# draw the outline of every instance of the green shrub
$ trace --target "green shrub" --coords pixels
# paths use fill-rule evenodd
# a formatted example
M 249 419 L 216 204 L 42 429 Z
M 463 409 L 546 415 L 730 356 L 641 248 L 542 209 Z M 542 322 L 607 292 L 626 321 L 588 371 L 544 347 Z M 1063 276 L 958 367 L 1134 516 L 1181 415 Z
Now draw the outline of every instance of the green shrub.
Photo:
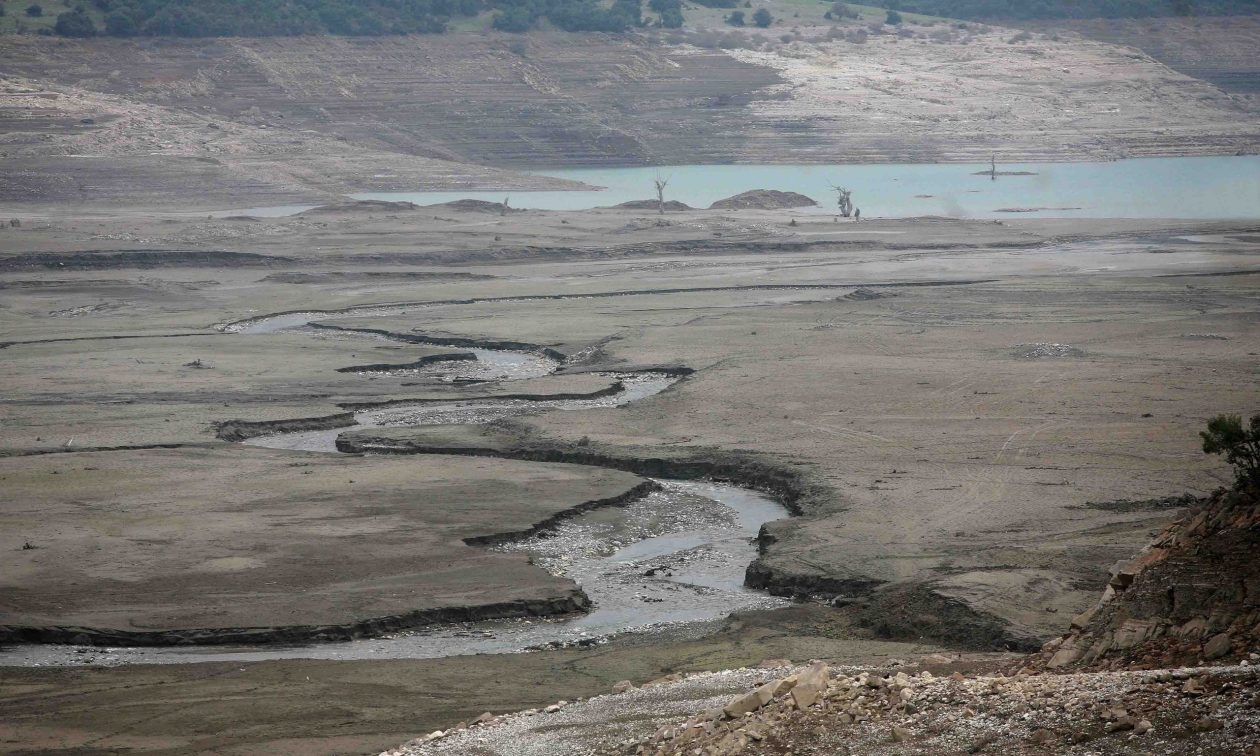
M 131 37 L 136 35 L 139 29 L 132 15 L 124 10 L 115 10 L 105 16 L 105 33 L 110 36 L 119 37 Z
M 1240 415 L 1219 415 L 1209 421 L 1206 430 L 1200 433 L 1203 451 L 1208 454 L 1223 455 L 1228 463 L 1235 467 L 1236 481 L 1239 487 L 1250 485 L 1260 485 L 1260 413 L 1251 417 L 1249 423 L 1245 426 Z
M 73 11 L 61 13 L 57 17 L 54 29 L 58 35 L 67 37 L 86 38 L 95 36 L 97 32 L 96 26 L 88 14 L 81 9 L 77 9 Z

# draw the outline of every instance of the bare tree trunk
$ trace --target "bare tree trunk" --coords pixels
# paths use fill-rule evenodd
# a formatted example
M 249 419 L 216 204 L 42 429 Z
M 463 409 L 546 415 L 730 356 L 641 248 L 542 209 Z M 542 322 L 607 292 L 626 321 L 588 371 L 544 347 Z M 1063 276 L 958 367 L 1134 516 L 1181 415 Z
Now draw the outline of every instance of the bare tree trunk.
M 837 202 L 840 213 L 843 217 L 848 218 L 852 216 L 853 210 L 853 205 L 851 197 L 852 192 L 846 188 L 835 185 L 830 186 L 837 194 Z
M 658 214 L 664 215 L 664 191 L 669 182 L 669 178 L 662 179 L 659 173 L 654 177 L 654 182 L 658 203 Z

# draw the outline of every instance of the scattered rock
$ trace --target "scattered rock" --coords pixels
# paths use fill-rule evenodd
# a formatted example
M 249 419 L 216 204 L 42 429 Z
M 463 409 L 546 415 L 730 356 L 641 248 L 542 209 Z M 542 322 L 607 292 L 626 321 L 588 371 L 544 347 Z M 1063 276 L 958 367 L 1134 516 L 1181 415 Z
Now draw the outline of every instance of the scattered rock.
M 791 695 L 797 709 L 803 710 L 814 704 L 826 688 L 828 679 L 828 666 L 819 661 L 800 674 L 795 685 L 791 689 Z
M 1207 660 L 1213 660 L 1218 659 L 1227 655 L 1232 652 L 1232 642 L 1230 636 L 1226 633 L 1219 633 L 1211 638 L 1204 644 L 1203 651 L 1203 657 Z

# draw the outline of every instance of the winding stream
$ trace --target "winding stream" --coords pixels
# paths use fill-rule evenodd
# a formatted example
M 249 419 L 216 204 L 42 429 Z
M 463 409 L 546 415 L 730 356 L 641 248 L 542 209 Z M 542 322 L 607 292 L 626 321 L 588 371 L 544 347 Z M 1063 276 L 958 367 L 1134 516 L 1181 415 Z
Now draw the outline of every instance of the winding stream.
M 600 643 L 613 635 L 720 619 L 734 611 L 785 606 L 787 601 L 743 587 L 745 567 L 756 557 L 755 537 L 763 523 L 788 516 L 786 509 L 758 492 L 729 485 L 694 481 L 658 480 L 663 489 L 616 510 L 600 510 L 569 519 L 545 533 L 492 548 L 529 553 L 537 566 L 578 583 L 595 605 L 587 615 L 558 619 L 519 619 L 432 626 L 379 638 L 299 646 L 110 648 L 29 644 L 0 651 L 0 665 L 35 666 L 154 664 L 301 658 L 322 659 L 429 658 L 469 654 L 502 653 Z M 356 426 L 332 430 L 284 433 L 250 439 L 248 444 L 295 451 L 333 453 L 338 435 L 358 428 L 483 423 L 500 418 L 553 410 L 574 410 L 612 407 L 653 397 L 680 379 L 674 374 L 650 372 L 600 374 L 622 382 L 622 392 L 601 398 L 532 401 L 494 398 L 399 405 L 355 413 Z M 559 368 L 559 361 L 522 352 L 474 348 L 478 362 L 458 363 L 458 369 L 509 380 L 548 374 Z M 251 321 L 240 332 L 258 334 L 301 328 L 327 313 L 296 313 Z

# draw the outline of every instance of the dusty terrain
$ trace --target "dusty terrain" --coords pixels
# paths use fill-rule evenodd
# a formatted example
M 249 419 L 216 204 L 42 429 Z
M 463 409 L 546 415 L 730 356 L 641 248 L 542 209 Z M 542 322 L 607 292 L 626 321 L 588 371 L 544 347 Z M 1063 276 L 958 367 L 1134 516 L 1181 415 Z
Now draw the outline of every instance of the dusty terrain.
M 1255 26 L 1185 26 L 1177 44 L 1156 49 L 1149 27 L 1018 30 L 908 16 L 903 31 L 823 21 L 824 4 L 772 0 L 777 22 L 768 32 L 727 29 L 718 10 L 697 10 L 684 31 L 617 36 L 471 33 L 415 39 L 121 40 L 0 36 L 0 220 L 0 289 L 0 632 L 5 639 L 86 643 L 0 669 L 0 752 L 345 753 L 391 748 L 438 728 L 672 676 L 645 708 L 613 723 L 617 747 L 674 741 L 655 729 L 788 670 L 746 671 L 679 681 L 680 674 L 755 665 L 769 658 L 863 666 L 868 679 L 929 666 L 939 677 L 914 683 L 924 707 L 867 707 L 860 747 L 912 753 L 975 745 L 997 717 L 1024 716 L 993 749 L 1066 746 L 1083 711 L 1090 740 L 1072 747 L 1143 748 L 1215 716 L 1194 738 L 1222 751 L 1255 731 L 1220 714 L 1253 695 L 1255 675 L 1242 667 L 1194 673 L 1207 689 L 1158 714 L 1148 704 L 1173 684 L 1131 672 L 1024 679 L 1011 652 L 1037 649 L 1095 603 L 1113 564 L 1132 555 L 1189 500 L 1229 480 L 1223 464 L 1198 452 L 1196 433 L 1214 413 L 1253 411 L 1260 371 L 1260 227 L 1254 222 L 903 219 L 851 223 L 789 209 L 547 212 L 347 202 L 359 191 L 578 188 L 525 170 L 610 165 L 1106 160 L 1151 155 L 1229 155 L 1260 150 L 1248 47 Z M 714 478 L 774 496 L 794 515 L 762 528 L 746 585 L 799 600 L 799 604 L 522 654 L 415 659 L 202 662 L 111 651 L 104 643 L 265 640 L 295 643 L 367 636 L 384 658 L 397 631 L 439 620 L 453 634 L 486 634 L 483 616 L 530 618 L 586 608 L 586 595 L 526 552 L 487 549 L 510 533 L 539 533 L 592 502 L 609 542 L 631 531 L 621 505 L 642 496 L 647 477 Z M 359 409 L 384 402 L 501 402 L 508 395 L 528 409 L 486 424 L 351 428 Z M 517 717 L 418 749 L 465 747 L 494 728 L 512 750 L 580 727 L 603 738 L 608 699 L 595 698 L 546 718 Z M 611 396 L 639 370 L 666 371 L 674 384 L 639 401 L 558 411 L 548 397 Z M 267 449 L 243 442 L 273 431 L 326 432 L 340 453 Z M 793 715 L 807 737 L 763 742 L 764 752 L 834 752 L 838 744 L 807 739 L 839 708 Z M 1156 721 L 1147 739 L 1109 732 L 1117 704 Z M 496 374 L 472 350 L 515 349 L 524 372 Z M 327 204 L 293 216 L 257 218 L 239 210 L 279 204 Z M 262 327 L 277 312 L 291 329 Z M 911 734 L 892 745 L 893 723 Z
M 911 662 L 889 662 L 879 667 L 834 668 L 821 661 L 792 669 L 790 660 L 767 661 L 755 668 L 658 679 L 636 689 L 630 681 L 619 682 L 608 695 L 500 716 L 489 714 L 437 731 L 386 752 L 386 756 L 415 756 L 419 754 L 716 753 L 797 754 L 874 753 L 918 754 L 990 752 L 1122 754 L 1177 753 L 1260 754 L 1260 698 L 1255 635 L 1260 599 L 1254 588 L 1258 482 L 1240 479 L 1236 485 L 1200 499 L 1132 560 L 1118 564 L 1097 604 L 1073 619 L 1069 632 L 1047 643 L 1037 656 L 968 665 L 936 653 Z
M 418 460 L 353 458 L 225 446 L 215 449 L 180 449 L 10 457 L 0 460 L 0 472 L 11 502 L 3 514 L 0 620 L 14 639 L 23 637 L 19 628 L 68 627 L 61 638 L 114 642 L 248 641 L 252 628 L 290 628 L 290 639 L 348 637 L 434 622 L 489 616 L 544 614 L 581 608 L 572 585 L 526 565 L 525 555 L 496 552 L 464 544 L 463 538 L 525 528 L 569 507 L 622 495 L 643 481 L 626 474 L 564 466 L 429 458 Z M 105 639 L 91 638 L 91 629 L 101 629 Z
M 490 495 L 526 525 L 569 503 L 626 490 L 637 478 L 599 468 L 719 474 L 784 495 L 800 515 L 767 527 L 751 580 L 777 591 L 851 604 L 841 609 L 809 606 L 593 648 L 504 657 L 383 663 L 301 661 L 107 670 L 5 670 L 6 748 L 126 748 L 163 752 L 329 752 L 386 747 L 473 716 L 605 691 L 614 681 L 755 663 L 766 657 L 857 659 L 937 651 L 914 643 L 1025 649 L 1055 635 L 1099 593 L 1110 564 L 1135 552 L 1173 513 L 1162 503 L 1107 507 L 1106 502 L 1205 492 L 1228 479 L 1225 468 L 1195 450 L 1204 418 L 1255 400 L 1257 234 L 1253 224 L 1140 221 L 876 221 L 851 224 L 777 211 L 671 213 L 665 224 L 635 211 L 494 215 L 443 209 L 339 211 L 259 221 L 123 214 L 33 220 L 3 232 L 3 449 L 6 474 L 47 500 L 39 519 L 13 505 L 3 514 L 36 529 L 32 549 L 5 551 L 51 586 L 55 553 L 84 554 L 83 595 L 171 567 L 207 589 L 258 590 L 243 577 L 298 581 L 326 599 L 298 609 L 360 618 L 373 591 L 337 590 L 318 572 L 300 570 L 302 544 L 321 551 L 329 533 L 356 533 L 329 546 L 375 582 L 415 573 L 414 530 L 447 523 L 429 553 L 452 554 L 450 591 L 509 597 L 566 589 L 543 573 L 516 570 L 502 583 L 505 557 L 476 554 L 449 539 L 503 530 L 500 514 L 443 520 Z M 623 407 L 553 412 L 437 436 L 427 428 L 379 432 L 393 443 L 440 441 L 508 457 L 595 462 L 583 468 L 451 456 L 327 457 L 261 450 L 220 440 L 214 423 L 324 417 L 362 400 L 591 392 L 610 384 L 590 371 L 684 365 L 696 371 L 659 395 Z M 329 330 L 244 334 L 223 326 L 265 313 L 310 310 L 315 323 L 415 336 L 518 342 L 569 357 L 555 376 L 461 386 L 415 376 L 337 371 L 459 351 Z M 173 563 L 147 550 L 166 519 L 202 507 L 210 527 Z M 123 480 L 143 521 L 120 528 L 102 511 L 83 521 L 81 501 L 100 502 L 98 475 Z M 85 603 L 55 607 L 47 590 L 39 617 L 51 624 L 109 620 Z M 238 506 L 222 508 L 196 492 L 222 488 L 223 465 L 203 467 L 209 459 L 229 459 Z M 196 566 L 240 557 L 233 544 L 255 544 L 256 569 L 206 572 Z M 110 550 L 84 553 L 72 527 L 111 532 Z M 300 524 L 304 537 L 258 527 L 273 515 Z M 363 552 L 361 539 L 385 527 L 393 545 Z M 92 451 L 157 443 L 176 445 L 169 451 Z M 159 593 L 147 612 L 177 616 Z M 30 476 L 56 470 L 57 486 L 35 485 Z M 214 722 L 247 721 L 226 734 Z M 516 483 L 489 491 L 500 473 Z
M 644 687 L 572 702 L 564 701 L 506 716 L 486 715 L 384 751 L 382 756 L 427 756 L 431 754 L 550 756 L 573 754 L 656 754 L 661 756 L 685 753 L 748 754 L 924 754 L 1009 753 L 1032 754 L 1254 754 L 1260 731 L 1254 710 L 1260 675 L 1252 666 L 1230 666 L 1145 672 L 1039 675 L 1001 671 L 997 665 L 951 664 L 946 656 L 931 655 L 911 661 L 895 660 L 880 666 L 834 668 L 822 662 L 795 668 L 786 660 L 769 662 L 770 668 L 742 669 L 649 681 Z
M 460 34 L 445 37 L 299 40 L 71 40 L 8 36 L 0 38 L 0 155 L 6 163 L 0 206 L 29 208 L 62 201 L 98 207 L 238 208 L 327 201 L 347 191 L 564 188 L 565 182 L 499 170 L 630 164 L 941 162 L 1003 160 L 1093 160 L 1143 156 L 1253 153 L 1260 143 L 1254 102 L 1175 71 L 1142 52 L 1057 31 L 1021 37 L 1012 29 L 931 21 L 867 34 L 869 19 L 836 25 L 823 21 L 821 5 L 807 7 L 767 32 L 690 30 L 662 36 Z M 860 30 L 869 37 L 860 43 L 845 40 Z
M 552 703 L 560 696 L 575 698 L 602 694 L 622 678 L 644 681 L 675 673 L 755 665 L 765 658 L 796 655 L 869 663 L 941 651 L 932 645 L 853 639 L 851 627 L 832 611 L 806 605 L 781 612 L 740 616 L 700 639 L 657 640 L 649 646 L 630 638 L 593 649 L 574 649 L 535 654 L 357 662 L 302 661 L 47 669 L 0 668 L 0 747 L 9 753 L 91 754 L 110 749 L 151 754 L 320 754 L 377 752 L 489 710 L 499 713 Z

